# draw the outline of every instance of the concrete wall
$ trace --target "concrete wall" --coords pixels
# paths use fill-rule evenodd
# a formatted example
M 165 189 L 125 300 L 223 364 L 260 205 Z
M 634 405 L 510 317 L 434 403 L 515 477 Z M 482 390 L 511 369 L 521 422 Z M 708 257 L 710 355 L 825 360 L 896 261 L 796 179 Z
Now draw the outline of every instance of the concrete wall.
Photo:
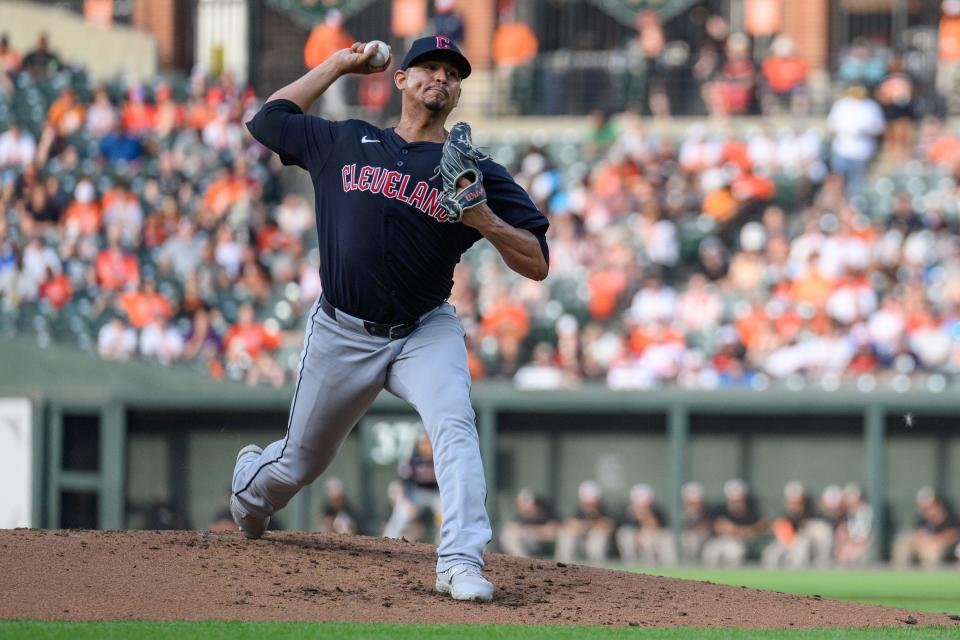
M 95 78 L 107 78 L 120 73 L 129 73 L 139 77 L 155 76 L 157 70 L 158 50 L 156 41 L 152 34 L 124 27 L 116 27 L 106 30 L 87 24 L 82 17 L 67 10 L 14 0 L 1 0 L 0 5 L 0 32 L 7 33 L 14 49 L 24 54 L 34 48 L 38 35 L 45 30 L 49 35 L 50 49 L 66 63 L 77 61 L 85 65 Z

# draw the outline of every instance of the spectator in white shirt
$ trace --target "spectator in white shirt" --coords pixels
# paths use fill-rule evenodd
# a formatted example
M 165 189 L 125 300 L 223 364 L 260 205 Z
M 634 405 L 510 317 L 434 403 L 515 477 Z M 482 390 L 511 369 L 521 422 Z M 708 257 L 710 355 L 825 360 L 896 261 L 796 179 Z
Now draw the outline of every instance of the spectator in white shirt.
M 104 212 L 104 220 L 105 226 L 116 226 L 120 229 L 122 245 L 129 247 L 137 245 L 141 240 L 141 234 L 144 218 L 144 212 L 136 196 L 125 183 L 121 182 L 116 186 L 119 192 L 115 199 Z
M 555 389 L 574 386 L 570 377 L 556 362 L 556 353 L 554 347 L 546 342 L 540 342 L 535 346 L 531 362 L 521 367 L 514 376 L 514 385 L 522 389 Z
M 35 298 L 40 284 L 47 279 L 48 271 L 58 276 L 62 270 L 61 262 L 55 250 L 44 244 L 41 239 L 34 237 L 23 251 L 21 277 L 21 294 L 24 298 L 31 299 Z M 27 291 L 35 293 L 30 295 Z
M 719 323 L 723 314 L 723 303 L 714 286 L 710 284 L 704 275 L 697 273 L 691 276 L 687 283 L 687 290 L 680 296 L 678 308 L 678 318 L 680 325 L 685 331 L 694 332 L 703 332 L 714 329 Z
M 291 193 L 284 196 L 283 200 L 277 208 L 276 215 L 278 225 L 283 232 L 296 238 L 300 238 L 314 226 L 314 212 L 301 194 Z
M 157 360 L 163 365 L 167 365 L 180 358 L 183 352 L 184 344 L 183 336 L 174 328 L 170 326 L 164 318 L 158 317 L 157 321 L 145 327 L 140 335 L 140 352 L 142 357 Z
M 0 169 L 13 168 L 21 168 L 33 162 L 36 154 L 37 146 L 34 137 L 28 132 L 23 130 L 15 121 L 9 126 L 8 130 L 0 135 Z
M 8 227 L 5 219 L 0 215 L 0 303 L 6 297 L 13 303 L 16 283 L 19 277 L 20 267 L 19 263 L 21 259 L 14 247 L 13 243 L 7 240 Z
M 185 216 L 178 222 L 175 234 L 165 240 L 160 247 L 158 259 L 161 272 L 166 273 L 172 273 L 182 280 L 186 280 L 193 276 L 203 260 L 203 254 L 205 242 L 203 238 L 198 236 L 195 224 Z
M 235 278 L 239 275 L 244 259 L 244 247 L 237 241 L 231 228 L 228 225 L 224 224 L 218 228 L 214 255 L 216 262 L 224 269 L 231 279 Z
M 221 105 L 217 107 L 216 115 L 204 128 L 202 132 L 203 143 L 218 151 L 229 149 L 236 149 L 242 141 L 242 131 L 238 125 L 230 121 L 230 113 L 228 105 Z
M 862 193 L 868 166 L 876 152 L 877 140 L 885 131 L 885 122 L 882 110 L 878 104 L 868 97 L 867 89 L 861 85 L 853 85 L 846 90 L 845 95 L 834 104 L 828 116 L 828 125 L 834 136 L 832 147 L 832 158 L 833 170 L 844 176 L 846 196 L 851 197 Z
M 136 332 L 131 328 L 124 325 L 122 319 L 116 317 L 101 328 L 98 335 L 97 347 L 100 357 L 109 360 L 127 361 L 137 351 L 137 339 Z
M 894 297 L 888 296 L 883 301 L 880 309 L 871 315 L 866 323 L 869 336 L 879 353 L 884 356 L 891 356 L 897 350 L 901 343 L 906 325 L 906 318 L 900 302 Z
M 645 285 L 635 296 L 632 302 L 630 311 L 635 321 L 642 324 L 660 321 L 671 322 L 675 315 L 677 304 L 677 297 L 675 292 L 671 287 L 664 285 L 659 276 L 654 275 L 649 277 Z
M 94 93 L 94 99 L 87 113 L 87 127 L 91 134 L 98 138 L 104 137 L 112 131 L 118 119 L 117 111 L 111 102 L 104 87 L 98 87 Z

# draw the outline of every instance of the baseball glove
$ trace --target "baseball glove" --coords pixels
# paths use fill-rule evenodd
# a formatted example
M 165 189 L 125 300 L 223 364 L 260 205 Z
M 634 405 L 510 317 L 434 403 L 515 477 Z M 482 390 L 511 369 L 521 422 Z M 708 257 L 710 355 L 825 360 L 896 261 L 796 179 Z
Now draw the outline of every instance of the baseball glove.
M 473 147 L 470 126 L 465 122 L 458 122 L 451 129 L 448 137 L 443 146 L 440 164 L 435 174 L 442 176 L 443 194 L 440 205 L 447 212 L 447 221 L 456 223 L 461 221 L 465 209 L 486 202 L 486 195 L 482 182 L 483 177 L 479 167 L 479 162 L 490 158 Z M 471 183 L 460 190 L 457 185 L 460 178 L 466 178 Z

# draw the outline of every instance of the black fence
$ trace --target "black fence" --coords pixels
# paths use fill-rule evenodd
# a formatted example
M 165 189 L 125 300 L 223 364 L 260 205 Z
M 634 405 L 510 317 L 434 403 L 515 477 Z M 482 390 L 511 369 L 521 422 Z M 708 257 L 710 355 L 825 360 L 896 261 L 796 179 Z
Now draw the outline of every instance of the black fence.
M 741 31 L 743 4 L 724 0 L 699 0 L 661 24 L 666 45 L 654 60 L 635 53 L 636 26 L 594 0 L 527 0 L 515 4 L 512 14 L 499 17 L 527 23 L 537 35 L 539 50 L 534 61 L 513 70 L 497 70 L 488 78 L 478 77 L 472 85 L 485 93 L 484 103 L 495 114 L 552 115 L 579 115 L 595 110 L 614 112 L 631 107 L 647 114 L 659 109 L 674 115 L 706 115 L 703 78 L 694 69 L 707 37 L 707 23 L 711 16 L 722 16 L 730 22 L 730 32 Z M 926 112 L 942 110 L 945 103 L 960 105 L 960 100 L 930 100 L 936 93 L 938 30 L 941 12 L 941 0 L 833 0 L 827 4 L 829 35 L 826 59 L 831 82 L 811 86 L 811 112 L 824 114 L 837 90 L 845 81 L 841 69 L 856 45 L 866 45 L 884 63 L 897 56 L 916 83 L 917 94 L 927 97 L 924 108 Z M 204 3 L 243 4 L 249 12 L 248 67 L 246 75 L 259 94 L 266 95 L 306 72 L 302 50 L 312 27 L 296 12 L 282 10 L 267 0 L 175 0 L 178 18 L 174 66 L 188 72 L 195 58 L 198 7 Z M 390 37 L 392 0 L 371 0 L 355 13 L 344 15 L 344 30 L 358 40 L 386 39 L 399 51 L 408 43 Z M 113 0 L 114 22 L 130 25 L 135 11 L 135 0 Z M 751 54 L 758 69 L 771 44 L 771 37 L 750 40 Z M 358 107 L 358 79 L 348 79 L 343 92 L 347 108 Z M 83 13 L 83 0 L 54 0 L 43 3 Z M 377 114 L 387 119 L 399 109 L 395 99 Z M 756 95 L 746 113 L 760 113 L 760 95 Z M 819 3 L 811 3 L 810 11 L 821 10 Z

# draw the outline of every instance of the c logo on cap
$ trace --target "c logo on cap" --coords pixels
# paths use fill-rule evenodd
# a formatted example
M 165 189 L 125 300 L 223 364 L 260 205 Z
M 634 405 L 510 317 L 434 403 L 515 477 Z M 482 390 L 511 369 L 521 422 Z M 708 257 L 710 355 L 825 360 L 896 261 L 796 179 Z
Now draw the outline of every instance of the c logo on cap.
M 437 48 L 448 49 L 450 48 L 450 41 L 448 37 L 444 36 L 436 36 L 436 44 Z

